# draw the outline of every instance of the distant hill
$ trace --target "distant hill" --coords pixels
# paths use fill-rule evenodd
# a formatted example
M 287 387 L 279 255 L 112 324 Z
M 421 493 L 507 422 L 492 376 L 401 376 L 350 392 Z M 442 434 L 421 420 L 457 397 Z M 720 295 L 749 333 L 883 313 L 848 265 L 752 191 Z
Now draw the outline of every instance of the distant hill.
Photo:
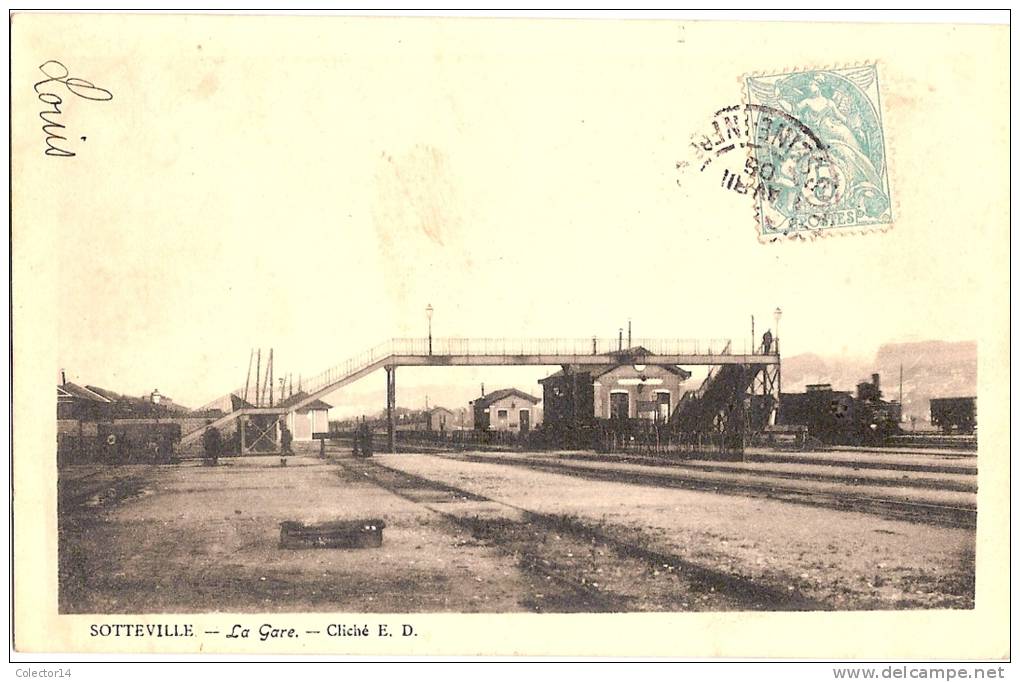
M 977 346 L 975 342 L 924 341 L 886 344 L 879 348 L 872 360 L 806 354 L 782 358 L 782 389 L 787 392 L 802 392 L 807 384 L 830 383 L 834 389 L 853 391 L 860 381 L 870 380 L 871 373 L 879 373 L 885 400 L 896 400 L 899 396 L 899 377 L 901 363 L 903 368 L 903 412 L 905 417 L 914 416 L 927 420 L 929 414 L 929 399 L 936 397 L 975 396 L 977 389 Z

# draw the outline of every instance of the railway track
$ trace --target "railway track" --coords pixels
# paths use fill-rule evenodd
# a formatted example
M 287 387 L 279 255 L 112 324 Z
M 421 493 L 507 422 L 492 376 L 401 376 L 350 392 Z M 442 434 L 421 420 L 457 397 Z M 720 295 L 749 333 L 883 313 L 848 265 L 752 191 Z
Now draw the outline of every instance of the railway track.
M 333 460 L 361 480 L 368 480 L 398 496 L 423 506 L 458 527 L 514 556 L 521 568 L 555 584 L 564 594 L 556 611 L 613 612 L 646 610 L 635 604 L 635 594 L 608 588 L 575 561 L 561 559 L 575 553 L 580 556 L 597 548 L 630 567 L 626 581 L 665 574 L 676 582 L 672 594 L 662 595 L 654 602 L 656 610 L 683 610 L 691 606 L 692 594 L 705 596 L 713 603 L 712 610 L 781 610 L 788 611 L 827 610 L 832 607 L 805 596 L 792 586 L 771 584 L 696 564 L 678 556 L 650 549 L 637 537 L 620 537 L 619 532 L 593 526 L 571 517 L 544 514 L 384 466 L 370 459 L 345 458 Z M 536 551 L 530 536 L 542 533 L 555 535 L 557 552 Z M 484 513 L 453 504 L 459 500 L 486 504 Z
M 866 471 L 873 470 L 896 471 L 931 474 L 951 474 L 969 476 L 976 476 L 978 472 L 977 465 L 959 464 L 951 460 L 945 464 L 922 464 L 906 462 L 872 461 L 861 458 L 853 460 L 841 460 L 782 453 L 745 452 L 743 463 L 761 463 L 785 465 L 806 465 L 818 467 L 820 471 L 830 468 L 848 468 Z M 734 460 L 725 460 L 703 455 L 693 455 L 683 458 L 651 454 L 633 454 L 629 453 L 605 454 L 590 452 L 579 452 L 562 455 L 567 459 L 606 462 L 616 462 L 646 464 L 658 466 L 682 466 L 692 463 L 707 465 L 715 463 L 722 465 L 732 465 Z
M 467 460 L 530 468 L 536 470 L 575 477 L 661 487 L 669 487 L 775 499 L 793 503 L 875 514 L 888 518 L 953 527 L 976 528 L 977 510 L 973 507 L 858 495 L 854 493 L 840 494 L 807 490 L 793 486 L 735 481 L 703 480 L 693 477 L 636 472 L 610 468 L 564 466 L 550 460 L 539 461 L 518 457 L 510 457 L 488 454 L 483 456 L 469 454 L 460 456 Z

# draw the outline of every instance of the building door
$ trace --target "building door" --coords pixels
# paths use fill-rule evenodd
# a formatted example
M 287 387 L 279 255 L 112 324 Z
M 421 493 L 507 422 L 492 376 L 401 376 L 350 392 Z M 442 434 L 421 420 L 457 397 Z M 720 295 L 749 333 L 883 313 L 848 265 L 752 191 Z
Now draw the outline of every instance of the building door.
M 613 419 L 625 419 L 629 417 L 629 394 L 625 392 L 614 392 L 610 394 L 610 417 Z
M 520 431 L 523 433 L 527 433 L 530 429 L 530 411 L 527 409 L 521 409 L 519 413 L 520 421 Z
M 670 394 L 665 392 L 661 392 L 657 394 L 657 421 L 664 422 L 668 421 L 670 414 Z

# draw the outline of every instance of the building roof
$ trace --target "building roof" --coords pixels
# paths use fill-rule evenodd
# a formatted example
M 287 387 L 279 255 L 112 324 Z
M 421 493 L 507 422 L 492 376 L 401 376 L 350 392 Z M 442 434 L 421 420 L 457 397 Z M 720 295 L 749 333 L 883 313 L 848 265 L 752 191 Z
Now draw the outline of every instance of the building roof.
M 516 396 L 531 403 L 536 404 L 542 400 L 515 388 L 504 388 L 492 392 L 482 397 L 478 398 L 471 402 L 476 406 L 486 407 L 497 401 L 510 396 Z
M 231 405 L 231 411 L 236 411 L 240 409 L 254 407 L 253 404 L 236 395 L 232 394 L 230 395 Z
M 137 408 L 147 409 L 152 405 L 151 396 L 143 396 L 137 397 L 119 393 L 100 387 L 92 385 L 86 385 L 85 389 L 104 398 L 109 402 L 129 405 L 132 409 Z M 160 405 L 160 409 L 170 413 L 186 413 L 191 411 L 184 406 L 176 404 L 169 396 L 163 395 Z
M 596 379 L 605 374 L 623 367 L 632 366 L 628 358 L 635 356 L 651 357 L 655 355 L 640 345 L 607 354 L 621 358 L 620 364 L 612 364 L 593 366 L 582 369 L 577 373 L 587 373 L 591 375 L 592 379 Z M 679 376 L 684 380 L 688 379 L 692 376 L 691 372 L 676 365 L 656 365 L 670 372 Z M 541 385 L 548 379 L 564 376 L 567 372 L 564 368 L 538 381 Z
M 636 356 L 650 356 L 655 354 L 644 347 L 639 345 L 637 346 L 632 346 L 616 351 L 612 351 L 606 354 L 621 357 Z
M 111 401 L 116 401 L 125 397 L 118 393 L 92 385 L 86 385 L 85 388 L 93 392 L 98 394 Z
M 317 399 L 299 408 L 300 413 L 301 412 L 316 410 L 330 410 L 333 406 L 327 403 L 320 399 Z
M 86 400 L 103 403 L 113 402 L 104 396 L 88 388 L 69 382 L 57 386 L 58 396 L 58 402 L 62 396 L 65 399 L 77 399 Z
M 276 406 L 286 408 L 295 405 L 308 397 L 308 393 L 303 391 L 299 391 L 279 401 Z M 316 399 L 298 409 L 301 412 L 316 410 L 330 410 L 333 406 L 319 399 Z
M 449 413 L 453 415 L 453 411 L 447 408 L 440 406 L 435 406 L 430 408 L 426 412 L 430 415 L 440 411 Z

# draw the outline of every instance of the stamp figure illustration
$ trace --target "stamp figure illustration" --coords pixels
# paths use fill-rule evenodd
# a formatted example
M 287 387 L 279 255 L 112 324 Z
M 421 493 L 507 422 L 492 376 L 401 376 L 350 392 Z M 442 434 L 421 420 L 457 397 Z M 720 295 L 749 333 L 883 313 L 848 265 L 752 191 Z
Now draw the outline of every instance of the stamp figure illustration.
M 767 177 L 775 191 L 755 194 L 755 200 L 760 230 L 764 236 L 802 232 L 889 225 L 893 219 L 887 168 L 887 152 L 882 125 L 877 68 L 873 65 L 844 69 L 816 70 L 746 78 L 752 144 L 748 145 L 749 163 L 763 178 Z M 796 119 L 812 132 L 817 145 L 797 144 L 782 116 L 776 116 L 772 112 L 785 114 Z

